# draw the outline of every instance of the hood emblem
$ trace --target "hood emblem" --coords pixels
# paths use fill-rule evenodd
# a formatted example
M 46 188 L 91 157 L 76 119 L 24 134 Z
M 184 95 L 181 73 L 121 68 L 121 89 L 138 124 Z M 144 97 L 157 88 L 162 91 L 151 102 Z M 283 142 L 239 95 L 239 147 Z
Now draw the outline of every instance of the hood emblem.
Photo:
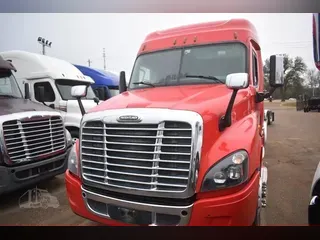
M 120 122 L 140 122 L 143 120 L 137 116 L 133 115 L 123 115 L 125 116 L 121 116 L 117 118 L 117 121 Z

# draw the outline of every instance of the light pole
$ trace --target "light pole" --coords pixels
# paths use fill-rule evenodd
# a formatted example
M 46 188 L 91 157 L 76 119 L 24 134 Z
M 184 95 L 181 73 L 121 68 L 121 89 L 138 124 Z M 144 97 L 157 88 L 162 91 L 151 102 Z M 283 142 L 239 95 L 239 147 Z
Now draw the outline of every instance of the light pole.
M 42 54 L 45 55 L 45 47 L 50 47 L 51 49 L 52 42 L 50 42 L 44 38 L 40 37 L 38 37 L 38 43 L 42 45 Z

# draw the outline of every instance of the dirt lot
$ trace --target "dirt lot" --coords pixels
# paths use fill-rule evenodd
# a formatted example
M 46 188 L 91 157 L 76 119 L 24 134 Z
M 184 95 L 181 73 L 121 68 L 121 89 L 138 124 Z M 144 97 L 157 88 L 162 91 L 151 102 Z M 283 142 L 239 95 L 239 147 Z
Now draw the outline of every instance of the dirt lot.
M 320 121 L 320 113 L 316 112 L 305 113 L 296 111 L 295 108 L 280 106 L 279 102 L 266 103 L 266 107 L 275 111 L 276 118 L 274 123 L 269 128 L 268 135 L 268 139 L 265 159 L 269 168 L 268 187 L 268 205 L 263 214 L 263 223 L 267 225 L 302 225 L 307 224 L 307 209 L 309 198 L 310 187 L 314 172 L 317 165 L 320 160 L 320 136 L 317 125 Z M 77 216 L 70 210 L 66 197 L 63 175 L 52 180 L 38 185 L 39 189 L 47 189 L 49 193 L 57 198 L 59 202 L 58 208 L 49 208 L 25 209 L 19 207 L 19 198 L 28 190 L 22 190 L 8 196 L 1 196 L 0 203 L 0 225 L 18 225 L 22 224 L 39 225 L 97 225 L 97 224 Z

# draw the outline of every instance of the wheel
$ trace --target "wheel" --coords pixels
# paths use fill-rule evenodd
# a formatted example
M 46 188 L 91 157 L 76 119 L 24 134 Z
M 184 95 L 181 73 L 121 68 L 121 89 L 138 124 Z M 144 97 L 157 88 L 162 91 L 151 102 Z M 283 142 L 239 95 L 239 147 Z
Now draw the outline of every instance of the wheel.
M 270 112 L 268 112 L 267 115 L 267 124 L 270 125 L 271 123 L 271 119 Z

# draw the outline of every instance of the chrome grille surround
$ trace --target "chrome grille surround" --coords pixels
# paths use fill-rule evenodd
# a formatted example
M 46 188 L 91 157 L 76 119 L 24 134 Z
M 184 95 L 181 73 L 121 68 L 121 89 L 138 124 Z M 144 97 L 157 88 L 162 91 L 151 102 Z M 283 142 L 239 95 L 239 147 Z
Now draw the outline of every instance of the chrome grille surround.
M 195 192 L 195 187 L 198 175 L 199 163 L 201 156 L 203 124 L 202 118 L 198 113 L 184 110 L 155 109 L 151 108 L 133 108 L 131 109 L 109 110 L 87 114 L 83 117 L 80 130 L 80 156 L 81 176 L 84 184 L 116 192 L 154 197 L 183 198 L 191 197 Z M 118 120 L 120 116 L 137 116 L 140 121 Z M 176 124 L 177 128 L 170 127 L 169 124 Z M 171 132 L 177 136 L 169 136 Z M 170 156 L 172 159 L 164 159 Z M 125 135 L 126 130 L 130 133 Z M 190 140 L 188 144 L 186 140 Z
M 59 152 L 65 150 L 66 146 L 66 140 L 64 124 L 60 113 L 52 111 L 30 111 L 26 112 L 17 113 L 6 115 L 2 115 L 0 118 L 0 146 L 4 154 L 4 161 L 9 165 L 44 159 L 49 156 Z

